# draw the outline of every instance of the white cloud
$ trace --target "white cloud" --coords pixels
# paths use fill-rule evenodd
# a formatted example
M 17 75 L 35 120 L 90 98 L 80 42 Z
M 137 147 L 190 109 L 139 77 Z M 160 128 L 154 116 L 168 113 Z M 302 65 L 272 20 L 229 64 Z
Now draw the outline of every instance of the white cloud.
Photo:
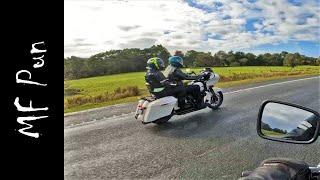
M 112 49 L 131 48 L 144 48 L 149 47 L 154 44 L 162 44 L 172 52 L 177 49 L 185 51 L 191 49 L 215 52 L 219 50 L 239 50 L 253 47 L 267 43 L 273 43 L 286 42 L 292 40 L 296 40 L 319 41 L 319 23 L 320 25 L 319 15 L 320 11 L 317 5 L 316 1 L 306 1 L 300 6 L 294 6 L 283 0 L 258 1 L 254 3 L 250 3 L 244 0 L 241 1 L 221 0 L 222 6 L 215 6 L 217 1 L 211 0 L 199 0 L 195 2 L 203 6 L 196 7 L 192 7 L 182 0 L 174 1 L 163 0 L 161 1 L 65 1 L 65 57 L 72 55 L 86 57 L 101 52 Z M 253 18 L 261 19 L 261 22 L 256 22 L 252 25 L 255 29 L 248 31 L 245 26 L 246 22 Z M 214 11 L 208 12 L 200 7 L 214 8 Z M 214 35 L 215 37 L 207 39 L 208 34 Z

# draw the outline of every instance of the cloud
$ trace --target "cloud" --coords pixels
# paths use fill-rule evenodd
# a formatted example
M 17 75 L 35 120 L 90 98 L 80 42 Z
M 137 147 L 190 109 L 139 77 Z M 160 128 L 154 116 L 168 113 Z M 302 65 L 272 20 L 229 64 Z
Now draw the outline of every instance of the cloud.
M 122 48 L 143 48 L 153 46 L 156 41 L 156 39 L 148 38 L 140 38 L 138 39 L 133 40 L 123 43 L 119 44 L 119 47 Z
M 65 1 L 65 56 L 77 55 L 87 57 L 96 53 L 112 49 L 117 49 L 133 47 L 140 48 L 147 48 L 154 44 L 161 44 L 168 48 L 171 53 L 178 49 L 186 51 L 192 49 L 202 51 L 216 52 L 219 50 L 231 50 L 235 51 L 245 49 L 251 49 L 264 44 L 273 44 L 284 43 L 292 41 L 310 41 L 315 42 L 320 40 L 319 26 L 320 22 L 319 14 L 320 10 L 316 0 L 305 1 L 269 0 L 268 1 L 242 0 L 237 1 L 231 0 L 180 0 L 172 1 L 160 0 L 157 1 Z
M 119 27 L 118 25 L 118 28 L 124 31 L 128 31 L 136 29 L 142 26 L 139 25 L 129 26 L 120 25 Z

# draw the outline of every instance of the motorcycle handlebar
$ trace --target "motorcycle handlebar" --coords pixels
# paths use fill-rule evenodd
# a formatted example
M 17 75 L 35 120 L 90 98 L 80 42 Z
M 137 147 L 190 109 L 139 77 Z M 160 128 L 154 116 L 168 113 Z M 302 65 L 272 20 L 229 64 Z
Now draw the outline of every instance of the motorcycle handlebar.
M 193 75 L 191 74 L 196 75 L 198 75 L 193 71 L 186 74 Z
M 310 169 L 312 174 L 317 173 L 319 174 L 320 172 L 320 166 L 316 166 L 318 167 L 309 167 L 309 169 Z
M 314 176 L 320 176 L 320 165 L 316 166 L 318 167 L 309 167 L 310 171 L 311 171 L 311 175 Z M 241 173 L 241 177 L 245 177 L 251 174 L 253 171 L 244 171 Z

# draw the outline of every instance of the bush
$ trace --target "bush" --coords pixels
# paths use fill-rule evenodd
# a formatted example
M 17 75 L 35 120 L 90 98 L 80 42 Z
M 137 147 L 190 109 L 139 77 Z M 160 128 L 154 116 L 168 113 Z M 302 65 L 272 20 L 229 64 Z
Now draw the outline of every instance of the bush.
M 231 62 L 230 65 L 232 67 L 240 66 L 240 63 L 238 62 Z
M 94 96 L 78 96 L 70 97 L 66 98 L 65 107 L 66 108 L 68 108 L 85 104 L 92 103 L 98 103 L 111 101 L 120 99 L 128 97 L 136 96 L 140 95 L 140 91 L 137 86 L 129 86 L 124 88 L 118 87 L 120 88 L 115 89 L 113 93 L 108 93 L 108 92 Z
M 68 88 L 64 90 L 64 96 L 70 96 L 79 94 L 81 91 L 78 89 L 77 89 Z

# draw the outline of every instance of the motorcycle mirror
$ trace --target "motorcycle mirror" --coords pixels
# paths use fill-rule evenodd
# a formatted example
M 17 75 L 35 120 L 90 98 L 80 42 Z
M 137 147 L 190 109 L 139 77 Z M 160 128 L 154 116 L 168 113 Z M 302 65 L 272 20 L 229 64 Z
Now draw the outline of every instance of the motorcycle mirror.
M 213 72 L 212 68 L 208 67 L 207 67 L 203 69 L 203 71 L 212 72 Z
M 320 117 L 319 113 L 311 109 L 301 106 L 294 104 L 278 101 L 272 100 L 268 100 L 263 103 L 260 108 L 257 121 L 257 132 L 260 137 L 270 140 L 290 143 L 303 144 L 308 144 L 313 143 L 317 139 L 319 135 L 320 123 Z

